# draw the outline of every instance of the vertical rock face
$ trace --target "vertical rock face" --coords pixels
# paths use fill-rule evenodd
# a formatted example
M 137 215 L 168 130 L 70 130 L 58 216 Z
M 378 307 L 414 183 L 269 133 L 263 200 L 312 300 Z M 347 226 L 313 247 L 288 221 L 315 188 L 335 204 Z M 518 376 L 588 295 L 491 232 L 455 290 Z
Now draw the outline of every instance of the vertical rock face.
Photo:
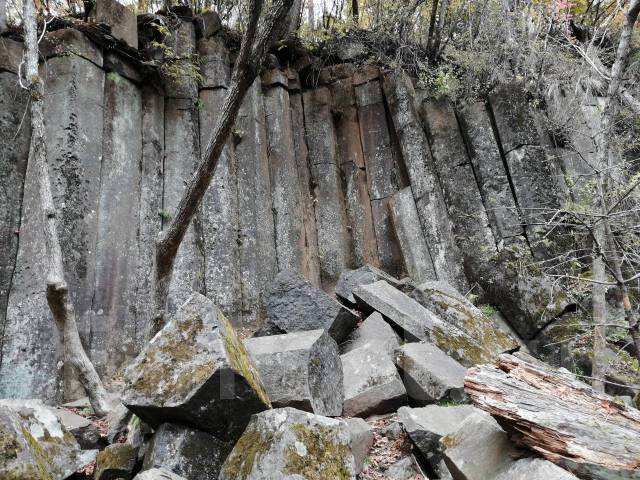
M 290 268 L 304 271 L 304 231 L 301 193 L 299 188 L 291 122 L 289 95 L 282 82 L 286 82 L 286 76 L 278 83 L 262 82 L 266 89 L 264 98 L 267 135 L 268 139 L 272 205 L 274 218 L 277 261 L 278 270 L 284 270 Z
M 163 203 L 161 213 L 163 220 L 163 228 L 167 227 L 177 207 L 185 188 L 185 182 L 190 179 L 199 158 L 198 111 L 193 99 L 185 98 L 165 98 L 165 145 Z M 199 229 L 198 216 L 189 228 L 181 245 L 175 262 L 173 276 L 169 292 L 168 309 L 171 314 L 194 292 L 204 292 L 204 257 Z
M 495 244 L 486 213 L 458 126 L 455 114 L 451 106 L 447 103 L 432 101 L 423 104 L 423 112 L 426 124 L 429 130 L 431 147 L 435 163 L 443 188 L 446 203 L 456 240 L 464 260 L 465 272 L 469 278 L 477 275 L 477 264 L 487 260 L 495 251 Z M 465 284 L 453 283 L 460 290 L 465 290 Z
M 309 161 L 309 153 L 304 129 L 294 129 L 294 144 L 298 177 L 303 213 L 305 253 L 303 259 L 303 272 L 306 278 L 313 284 L 317 286 L 321 286 L 320 262 L 318 244 L 318 233 L 316 223 L 315 197 L 314 186 Z M 301 93 L 297 91 L 290 94 L 291 117 L 293 125 L 304 125 L 304 108 Z
M 491 120 L 483 103 L 477 102 L 465 107 L 461 114 L 462 121 L 469 149 L 469 154 L 494 236 L 497 241 L 503 240 L 507 241 L 511 238 L 522 234 L 517 206 L 509 184 L 509 180 L 502 157 L 491 126 Z
M 134 322 L 126 322 L 129 334 L 136 341 L 136 354 L 142 348 L 146 335 L 146 330 L 150 320 L 149 316 L 152 309 L 152 301 L 151 297 L 153 266 L 155 251 L 155 241 L 162 227 L 162 219 L 161 215 L 163 199 L 163 173 L 165 138 L 164 124 L 165 102 L 163 97 L 150 86 L 142 89 L 142 153 L 140 177 L 140 191 L 138 221 L 138 243 L 136 291 L 136 309 Z
M 535 255 L 544 256 L 545 248 L 539 244 L 540 227 L 530 224 L 540 219 L 535 209 L 560 207 L 560 194 L 563 190 L 560 180 L 559 170 L 548 158 L 545 151 L 545 142 L 538 131 L 534 114 L 523 91 L 515 84 L 491 95 L 490 104 L 507 165 L 507 172 L 510 177 L 517 203 L 522 213 L 529 242 Z
M 133 359 L 136 354 L 135 335 L 129 335 L 126 326 L 127 320 L 135 314 L 135 278 L 138 256 L 137 237 L 140 190 L 140 163 L 142 151 L 142 108 L 140 91 L 127 79 L 112 71 L 107 75 L 105 83 L 103 151 L 95 259 L 95 284 L 91 309 L 91 341 L 89 353 L 99 371 L 104 375 L 112 376 L 126 359 Z
M 360 131 L 367 172 L 368 185 L 377 243 L 380 266 L 385 270 L 395 275 L 399 275 L 402 270 L 402 263 L 399 250 L 393 238 L 393 233 L 387 207 L 390 196 L 401 186 L 400 175 L 398 168 L 394 161 L 394 157 L 381 87 L 378 79 L 356 85 L 355 90 L 360 126 Z
M 103 96 L 104 74 L 96 65 L 73 53 L 48 60 L 45 106 L 45 117 L 58 119 L 54 122 L 46 122 L 47 156 L 55 201 L 60 210 L 59 236 L 62 247 L 66 277 L 76 309 L 81 336 L 87 341 L 90 334 L 89 314 L 95 274 L 94 261 L 100 184 L 103 122 Z M 33 397 L 51 400 L 59 397 L 59 366 L 60 354 L 58 333 L 45 300 L 45 276 L 44 249 L 38 180 L 31 166 L 27 171 L 22 209 L 21 238 L 8 304 L 1 380 L 3 397 Z
M 350 237 L 347 230 L 347 221 L 336 147 L 336 140 L 330 110 L 331 97 L 328 89 L 325 87 L 305 92 L 303 99 L 304 103 L 306 139 L 309 151 L 309 161 L 314 187 L 316 221 L 318 236 L 319 256 L 322 284 L 331 290 L 337 281 L 340 274 L 350 264 Z
M 236 319 L 241 311 L 240 263 L 238 244 L 238 200 L 236 163 L 231 138 L 223 150 L 210 186 L 203 199 L 198 216 L 199 221 L 198 240 L 202 245 L 203 253 L 205 258 L 204 271 L 205 292 L 223 311 L 229 318 Z M 200 91 L 200 137 L 204 146 L 208 143 L 212 135 L 226 95 L 223 89 L 207 90 Z
M 0 75 L 0 138 L 6 139 L 0 145 L 0 325 L 5 325 L 7 302 L 12 283 L 19 241 L 21 208 L 24 182 L 27 165 L 30 137 L 30 123 L 28 114 L 22 119 L 28 104 L 28 94 L 21 89 L 17 82 L 17 76 L 13 73 L 2 71 Z M 0 53 L 4 49 L 16 55 L 21 44 L 3 38 L 0 42 Z M 5 65 L 0 55 L 0 69 L 13 68 L 14 62 Z
M 344 191 L 348 224 L 351 234 L 353 262 L 354 266 L 366 264 L 379 265 L 376 237 L 373 222 L 369 192 L 367 186 L 367 177 L 363 149 L 360 134 L 359 122 L 352 76 L 334 82 L 330 86 L 334 111 L 334 117 L 337 145 L 344 184 Z
M 237 127 L 239 134 L 235 148 L 235 154 L 237 174 L 239 257 L 241 278 L 241 293 L 242 299 L 241 312 L 242 326 L 255 325 L 264 318 L 264 310 L 263 293 L 268 283 L 275 275 L 277 271 L 273 216 L 271 208 L 271 191 L 263 99 L 259 80 L 256 81 L 247 94 L 238 114 Z

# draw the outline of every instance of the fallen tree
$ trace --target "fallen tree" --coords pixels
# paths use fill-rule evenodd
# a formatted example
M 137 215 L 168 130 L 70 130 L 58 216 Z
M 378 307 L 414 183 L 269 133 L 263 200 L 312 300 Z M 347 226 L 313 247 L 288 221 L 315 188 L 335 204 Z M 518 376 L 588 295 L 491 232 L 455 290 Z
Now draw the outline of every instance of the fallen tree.
M 495 366 L 486 365 L 470 368 L 465 379 L 465 390 L 475 406 L 490 413 L 510 435 L 515 442 L 534 451 L 543 457 L 575 473 L 582 478 L 610 480 L 640 478 L 640 412 L 616 402 L 613 398 L 597 392 L 590 386 L 578 380 L 568 371 L 555 369 L 530 357 L 503 354 L 498 359 Z

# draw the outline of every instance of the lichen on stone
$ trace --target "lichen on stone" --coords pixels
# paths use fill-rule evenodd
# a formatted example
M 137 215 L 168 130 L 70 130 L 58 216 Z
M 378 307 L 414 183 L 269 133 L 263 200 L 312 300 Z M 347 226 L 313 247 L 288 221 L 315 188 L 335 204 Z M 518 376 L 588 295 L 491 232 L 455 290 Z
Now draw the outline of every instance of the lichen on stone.
M 246 480 L 251 473 L 255 465 L 271 447 L 275 436 L 273 433 L 264 433 L 257 430 L 251 430 L 249 429 L 245 431 L 236 444 L 232 452 L 225 462 L 223 472 L 226 477 L 239 480 Z
M 265 405 L 271 408 L 271 402 L 265 389 L 244 345 L 237 336 L 231 324 L 221 312 L 218 312 L 218 320 L 222 327 L 220 332 L 222 337 L 231 367 L 234 371 L 244 378 Z
M 284 473 L 292 475 L 300 475 L 307 480 L 323 480 L 327 479 L 338 480 L 347 480 L 354 477 L 348 466 L 351 453 L 349 446 L 343 443 L 337 443 L 335 436 L 335 430 L 324 426 L 311 427 L 298 422 L 291 427 L 297 438 L 304 446 L 306 450 L 305 455 L 300 455 L 299 449 L 292 445 L 288 446 L 284 456 L 286 464 Z

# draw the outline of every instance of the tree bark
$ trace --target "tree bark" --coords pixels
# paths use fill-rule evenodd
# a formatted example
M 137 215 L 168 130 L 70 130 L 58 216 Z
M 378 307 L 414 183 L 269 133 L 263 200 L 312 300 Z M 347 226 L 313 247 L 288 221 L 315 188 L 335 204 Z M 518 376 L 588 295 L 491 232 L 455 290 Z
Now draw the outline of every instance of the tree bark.
M 605 385 L 604 381 L 606 374 L 606 329 L 607 310 L 606 295 L 607 287 L 602 283 L 607 281 L 605 266 L 602 249 L 604 249 L 605 241 L 605 237 L 604 224 L 600 218 L 599 223 L 595 225 L 593 232 L 594 243 L 593 248 L 592 273 L 592 277 L 594 281 L 592 285 L 592 310 L 593 338 L 592 347 L 593 351 L 592 362 L 592 384 L 594 389 L 600 392 L 605 392 Z M 601 196 L 600 191 L 595 196 Z
M 106 393 L 100 378 L 82 346 L 77 327 L 74 308 L 70 298 L 67 284 L 65 280 L 62 253 L 57 231 L 57 212 L 55 208 L 46 158 L 46 137 L 44 123 L 44 86 L 38 70 L 38 40 L 36 14 L 32 0 L 26 0 L 23 4 L 25 77 L 31 96 L 30 114 L 32 134 L 29 153 L 29 161 L 35 164 L 39 182 L 40 198 L 43 220 L 46 260 L 47 264 L 46 281 L 46 297 L 54 318 L 63 337 L 65 361 L 72 365 L 78 374 L 81 382 L 87 393 L 96 415 L 103 416 L 110 410 Z
M 352 0 L 351 5 L 351 13 L 352 19 L 354 24 L 357 25 L 359 24 L 359 5 L 358 0 Z M 308 0 L 311 1 L 313 0 Z
M 248 25 L 235 66 L 231 85 L 215 130 L 204 152 L 203 157 L 186 189 L 168 228 L 162 232 L 156 246 L 153 295 L 154 301 L 154 312 L 149 332 L 152 337 L 166 324 L 165 313 L 169 287 L 171 280 L 175 258 L 188 227 L 192 220 L 213 177 L 223 148 L 235 122 L 239 108 L 247 91 L 259 73 L 269 48 L 276 42 L 277 36 L 282 33 L 282 26 L 294 0 L 279 0 L 270 6 L 270 10 L 264 19 L 258 33 L 258 22 L 262 8 L 262 0 L 252 0 Z
M 484 365 L 469 369 L 465 381 L 465 390 L 475 406 L 490 413 L 510 435 L 517 444 L 525 446 L 547 459 L 574 472 L 581 478 L 637 478 L 640 474 L 640 444 L 637 440 L 640 434 L 640 411 L 615 402 L 613 398 L 597 392 L 566 371 L 558 370 L 524 355 L 515 356 L 503 354 L 497 359 L 496 366 Z

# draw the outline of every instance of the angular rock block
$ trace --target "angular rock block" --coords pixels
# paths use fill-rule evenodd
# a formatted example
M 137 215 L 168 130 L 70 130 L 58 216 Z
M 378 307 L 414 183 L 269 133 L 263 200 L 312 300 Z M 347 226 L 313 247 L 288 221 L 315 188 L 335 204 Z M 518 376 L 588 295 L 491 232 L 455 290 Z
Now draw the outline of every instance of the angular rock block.
M 344 354 L 361 347 L 368 347 L 378 351 L 387 353 L 389 356 L 393 356 L 396 349 L 400 346 L 398 336 L 390 325 L 383 318 L 378 312 L 374 312 L 352 332 L 343 344 Z
M 98 454 L 96 460 L 96 466 L 94 476 L 94 480 L 129 480 L 133 477 L 133 473 L 137 460 L 137 448 L 125 443 L 116 443 L 109 446 Z
M 425 404 L 445 400 L 461 401 L 465 399 L 464 388 L 464 379 L 466 372 L 465 368 L 434 345 L 430 343 L 422 342 L 418 343 L 407 343 L 398 349 L 395 361 L 402 374 L 402 378 L 409 397 L 419 404 Z
M 429 281 L 421 284 L 409 295 L 423 306 L 438 315 L 440 318 L 466 332 L 489 352 L 495 358 L 499 354 L 517 349 L 520 345 L 517 339 L 507 332 L 502 330 L 490 316 L 486 315 L 449 284 L 442 281 Z
M 196 29 L 196 34 L 198 38 L 208 38 L 219 32 L 222 27 L 221 21 L 219 15 L 214 11 L 207 11 L 194 18 L 194 22 Z
M 265 411 L 254 416 L 223 465 L 219 480 L 253 480 L 294 478 L 317 479 L 355 479 L 355 462 L 351 447 L 351 437 L 347 424 L 343 421 L 312 414 L 291 408 L 284 408 Z
M 353 417 L 366 417 L 373 414 L 383 414 L 393 412 L 400 406 L 406 404 L 407 397 L 405 388 L 393 362 L 392 358 L 375 348 L 360 347 L 341 356 L 344 379 L 344 400 L 343 415 Z
M 519 453 L 511 443 L 506 434 L 492 417 L 484 412 L 474 412 L 461 423 L 456 431 L 441 438 L 440 442 L 447 467 L 455 479 L 474 480 L 486 480 L 494 477 L 498 472 L 510 467 L 513 460 Z
M 147 470 L 140 473 L 134 477 L 134 480 L 188 480 L 165 469 L 161 469 L 153 468 L 154 469 Z
M 92 11 L 91 17 L 94 22 L 108 24 L 111 28 L 111 35 L 116 38 L 124 42 L 134 49 L 138 48 L 137 18 L 134 10 L 123 5 L 115 0 L 100 0 L 94 4 Z
M 275 408 L 291 407 L 325 416 L 337 416 L 341 414 L 344 395 L 342 366 L 337 345 L 325 330 L 313 330 L 279 335 L 249 338 L 243 341 L 257 368 L 271 402 Z
M 434 470 L 440 470 L 441 466 L 442 456 L 439 442 L 442 437 L 454 432 L 466 418 L 479 410 L 470 405 L 448 406 L 429 405 L 421 408 L 402 407 L 397 412 L 398 419 L 414 444 Z
M 374 443 L 374 437 L 372 428 L 367 422 L 360 418 L 346 418 L 345 421 L 350 432 L 351 438 L 351 448 L 355 460 L 356 474 L 360 474 L 364 467 L 364 462 Z
M 413 456 L 405 456 L 388 467 L 385 471 L 385 478 L 396 480 L 413 480 L 417 478 L 423 478 L 421 470 L 416 460 Z
M 397 328 L 401 330 L 405 340 L 411 342 L 425 340 L 433 343 L 444 352 L 463 364 L 467 366 L 489 362 L 492 357 L 491 352 L 479 343 L 466 332 L 446 322 L 411 298 L 382 280 L 371 284 L 358 286 L 353 292 L 360 308 L 365 311 L 377 310 Z
M 133 475 L 133 469 L 135 468 L 138 457 L 138 449 L 127 443 L 115 443 L 109 446 L 99 453 L 96 459 L 96 469 L 93 478 L 96 480 L 129 480 Z
M 96 425 L 91 421 L 64 408 L 57 408 L 53 411 L 65 430 L 73 435 L 82 449 L 99 449 L 102 443 L 100 433 Z
M 422 230 L 411 187 L 406 187 L 393 195 L 388 204 L 389 212 L 394 231 L 400 247 L 405 267 L 410 277 L 417 282 L 437 278 L 431 255 Z
M 267 319 L 264 325 L 256 332 L 255 336 L 263 336 L 318 329 L 326 329 L 337 342 L 341 342 L 356 326 L 358 318 L 355 314 L 341 305 L 321 290 L 309 283 L 296 270 L 282 270 L 275 278 L 265 297 L 265 302 L 267 313 Z
M 166 422 L 174 422 L 194 427 L 212 434 L 224 440 L 235 438 L 243 431 L 249 421 L 250 416 L 270 406 L 270 402 L 253 363 L 229 322 L 215 305 L 204 296 L 196 293 L 181 307 L 175 316 L 150 342 L 125 372 L 126 387 L 122 402 L 136 415 L 153 427 Z
M 164 423 L 156 430 L 150 442 L 145 455 L 142 469 L 147 470 L 155 468 L 163 468 L 188 480 L 210 479 L 217 479 L 222 465 L 232 447 L 230 443 L 221 441 L 211 435 L 201 431 L 175 424 Z
M 8 480 L 32 479 L 37 480 L 62 480 L 89 463 L 95 458 L 97 450 L 82 451 L 72 434 L 66 431 L 56 415 L 54 409 L 45 405 L 40 400 L 0 400 L 0 478 Z
M 335 292 L 338 297 L 349 306 L 355 307 L 356 301 L 353 295 L 353 291 L 356 287 L 373 283 L 383 280 L 397 288 L 401 288 L 402 282 L 389 275 L 385 272 L 371 265 L 366 265 L 354 270 L 348 270 L 341 273 L 335 288 Z
M 551 462 L 537 458 L 524 458 L 512 463 L 509 467 L 504 470 L 497 475 L 493 480 L 577 480 L 577 477 Z

